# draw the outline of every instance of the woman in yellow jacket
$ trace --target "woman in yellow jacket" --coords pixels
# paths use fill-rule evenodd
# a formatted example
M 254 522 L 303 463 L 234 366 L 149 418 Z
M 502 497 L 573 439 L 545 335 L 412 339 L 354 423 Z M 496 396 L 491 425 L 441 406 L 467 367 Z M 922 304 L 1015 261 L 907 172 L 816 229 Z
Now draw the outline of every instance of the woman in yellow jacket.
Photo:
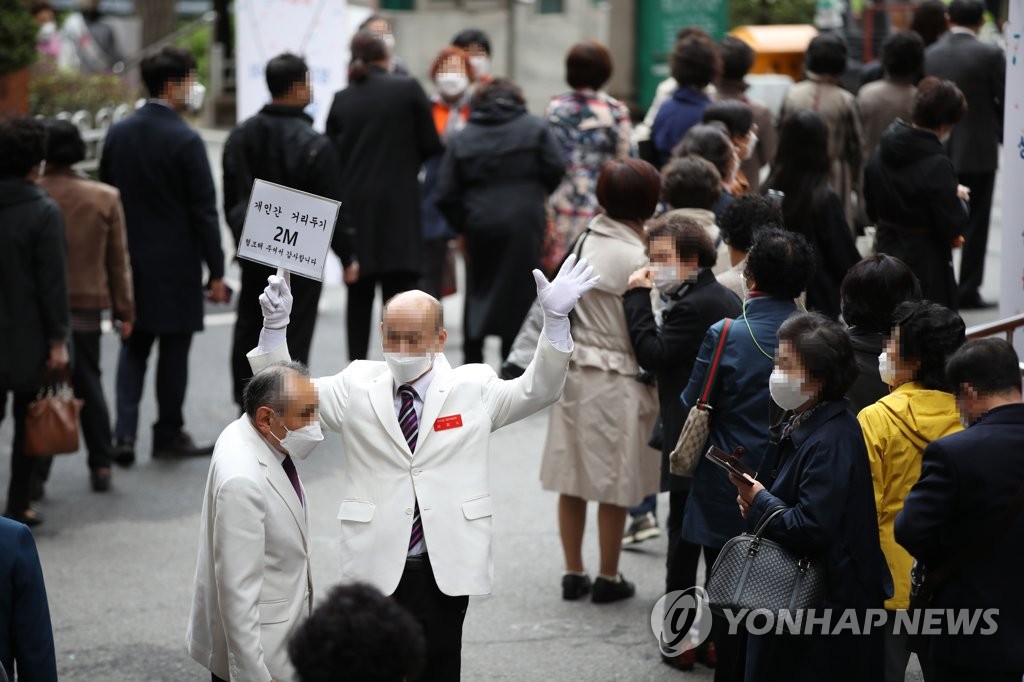
M 946 358 L 965 342 L 965 325 L 959 315 L 943 306 L 926 301 L 912 301 L 901 304 L 894 312 L 892 333 L 879 359 L 881 379 L 890 386 L 890 394 L 863 409 L 858 416 L 865 438 L 873 480 L 881 544 L 894 582 L 894 595 L 885 604 L 888 614 L 889 633 L 886 640 L 886 682 L 903 680 L 909 658 L 905 634 L 898 636 L 893 631 L 895 612 L 909 607 L 910 575 L 913 559 L 894 539 L 894 523 L 908 493 L 919 477 L 923 452 L 928 443 L 962 429 L 954 397 L 946 383 L 944 369 Z

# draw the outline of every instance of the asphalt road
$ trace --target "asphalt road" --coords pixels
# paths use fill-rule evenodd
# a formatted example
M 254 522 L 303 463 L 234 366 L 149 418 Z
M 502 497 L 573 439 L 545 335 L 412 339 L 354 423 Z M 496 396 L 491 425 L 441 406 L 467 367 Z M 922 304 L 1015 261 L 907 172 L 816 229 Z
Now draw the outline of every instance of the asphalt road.
M 210 676 L 185 653 L 184 643 L 208 459 L 151 462 L 149 425 L 155 419 L 152 363 L 141 411 L 137 464 L 130 470 L 115 470 L 113 489 L 108 495 L 90 492 L 85 454 L 58 457 L 40 509 L 48 516 L 36 535 L 47 583 L 61 681 L 105 681 L 207 680 Z M 471 599 L 465 627 L 463 660 L 465 680 L 671 680 L 685 675 L 661 665 L 650 625 L 651 608 L 662 593 L 665 542 L 663 537 L 624 554 L 620 568 L 639 588 L 635 599 L 607 606 L 560 600 L 561 554 L 555 514 L 556 495 L 540 490 L 538 474 L 547 421 L 546 411 L 495 433 L 491 445 L 495 546 L 495 584 L 493 596 Z M 206 330 L 193 343 L 186 413 L 187 427 L 199 441 L 212 441 L 238 413 L 230 397 L 228 358 L 233 312 L 211 307 Z M 335 520 L 339 498 L 341 440 L 330 434 L 310 459 L 297 464 L 308 493 L 312 521 L 314 578 L 320 597 L 338 580 Z M 344 339 L 344 290 L 329 287 L 323 299 L 311 362 L 315 374 L 334 373 L 345 366 L 347 355 Z M 461 297 L 445 300 L 451 362 L 461 362 Z M 108 399 L 112 402 L 118 340 L 107 333 L 101 347 Z M 11 432 L 9 419 L 0 424 L 0 484 L 6 488 Z M 996 298 L 999 247 L 990 248 L 985 297 Z M 592 508 L 584 553 L 592 573 L 598 561 Z M 996 317 L 994 311 L 965 315 L 969 325 Z M 710 681 L 711 671 L 699 667 L 685 678 Z M 213 137 L 210 156 L 219 164 L 218 137 Z M 995 215 L 991 245 L 999 244 L 998 214 Z M 497 363 L 496 346 L 487 346 L 489 361 Z M 916 669 L 907 679 L 920 679 Z

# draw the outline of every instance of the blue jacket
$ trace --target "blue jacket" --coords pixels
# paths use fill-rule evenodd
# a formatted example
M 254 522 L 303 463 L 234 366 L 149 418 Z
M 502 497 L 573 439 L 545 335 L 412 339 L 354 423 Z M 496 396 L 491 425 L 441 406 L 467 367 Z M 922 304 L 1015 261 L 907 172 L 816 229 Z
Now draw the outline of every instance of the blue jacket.
M 710 98 L 702 91 L 687 87 L 680 87 L 673 93 L 672 97 L 663 103 L 656 116 L 651 129 L 652 140 L 656 151 L 659 167 L 664 165 L 671 157 L 672 151 L 689 129 L 702 122 L 704 111 L 711 102 Z
M 716 380 L 709 401 L 713 408 L 709 442 L 729 452 L 742 445 L 745 449 L 744 460 L 756 471 L 767 448 L 772 405 L 768 389 L 769 377 L 773 369 L 778 327 L 797 309 L 793 301 L 754 296 L 745 302 L 746 323 L 742 315 L 732 323 L 723 351 Z M 683 520 L 682 535 L 689 542 L 717 549 L 746 529 L 735 500 L 737 491 L 724 470 L 702 458 L 696 468 Z M 697 401 L 724 325 L 724 321 L 709 327 L 687 385 L 681 396 L 684 408 L 687 412 Z
M 987 635 L 939 635 L 929 638 L 929 654 L 933 660 L 992 670 L 1024 671 L 1024 592 L 1020 585 L 1021 566 L 1024 562 L 1024 513 L 1019 514 L 1010 529 L 980 554 L 971 548 L 981 534 L 996 523 L 1012 503 L 1024 480 L 1024 403 L 996 407 L 968 429 L 932 442 L 924 451 L 921 476 L 906 498 L 903 509 L 895 519 L 895 540 L 932 571 L 965 552 L 975 552 L 970 563 L 947 581 L 934 597 L 932 607 L 946 609 L 998 609 L 997 632 Z
M 32 534 L 25 525 L 0 517 L 0 661 L 9 679 L 14 680 L 15 664 L 18 672 L 17 682 L 56 682 L 57 676 L 53 636 L 42 570 Z

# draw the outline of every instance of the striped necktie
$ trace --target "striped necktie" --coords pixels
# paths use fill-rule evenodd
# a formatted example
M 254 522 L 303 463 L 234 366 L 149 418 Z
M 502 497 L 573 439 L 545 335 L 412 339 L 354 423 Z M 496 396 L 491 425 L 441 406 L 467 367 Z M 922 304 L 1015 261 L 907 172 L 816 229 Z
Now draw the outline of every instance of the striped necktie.
M 398 418 L 401 429 L 410 449 L 414 454 L 418 435 L 418 420 L 415 410 L 414 403 L 416 396 L 415 390 L 409 384 L 404 384 L 399 387 L 399 394 L 401 402 Z M 423 538 L 423 531 L 418 501 L 416 501 L 410 539 L 408 549 L 412 550 Z

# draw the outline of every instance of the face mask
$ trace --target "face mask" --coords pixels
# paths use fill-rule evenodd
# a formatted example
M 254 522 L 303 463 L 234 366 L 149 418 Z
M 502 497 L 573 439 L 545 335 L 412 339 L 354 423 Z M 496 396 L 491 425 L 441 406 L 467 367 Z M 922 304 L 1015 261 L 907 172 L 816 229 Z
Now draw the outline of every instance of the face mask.
M 808 401 L 813 396 L 803 391 L 803 380 L 797 377 L 792 377 L 787 373 L 775 368 L 771 375 L 769 382 L 770 395 L 777 405 L 787 411 L 796 409 Z
M 950 139 L 952 130 L 951 129 L 945 133 L 941 136 L 939 138 L 940 143 L 945 145 L 949 140 Z
M 435 82 L 441 95 L 450 98 L 454 98 L 462 94 L 467 88 L 469 84 L 469 79 L 465 74 L 453 73 L 439 73 L 436 78 Z
M 381 38 L 389 52 L 389 53 L 393 53 L 395 46 L 395 39 L 393 34 L 390 33 L 386 33 L 381 36 Z
M 490 58 L 485 55 L 476 55 L 468 57 L 473 68 L 475 76 L 478 80 L 489 75 L 490 67 Z
M 655 286 L 661 293 L 668 293 L 679 287 L 683 281 L 679 276 L 678 269 L 672 265 L 652 265 L 650 268 L 652 272 L 652 278 Z
M 399 384 L 409 383 L 426 373 L 431 367 L 434 357 L 434 353 L 418 354 L 392 353 L 384 352 L 384 358 L 393 376 Z
M 878 356 L 879 364 L 879 374 L 882 381 L 889 386 L 895 385 L 896 381 L 896 365 L 894 361 L 885 350 Z
M 205 98 L 206 88 L 198 81 L 193 84 L 188 93 L 187 106 L 190 111 L 194 112 L 198 112 L 202 109 Z
M 45 22 L 40 28 L 40 36 L 45 38 L 54 35 L 57 31 L 57 26 L 55 22 Z
M 314 422 L 297 430 L 290 430 L 285 427 L 286 435 L 283 439 L 279 439 L 271 432 L 283 448 L 287 451 L 290 456 L 300 459 L 305 459 L 324 438 L 321 429 L 319 421 Z
M 746 151 L 742 158 L 745 161 L 750 159 L 753 155 L 757 144 L 759 139 L 756 133 L 751 132 L 749 136 L 748 142 L 746 147 Z

